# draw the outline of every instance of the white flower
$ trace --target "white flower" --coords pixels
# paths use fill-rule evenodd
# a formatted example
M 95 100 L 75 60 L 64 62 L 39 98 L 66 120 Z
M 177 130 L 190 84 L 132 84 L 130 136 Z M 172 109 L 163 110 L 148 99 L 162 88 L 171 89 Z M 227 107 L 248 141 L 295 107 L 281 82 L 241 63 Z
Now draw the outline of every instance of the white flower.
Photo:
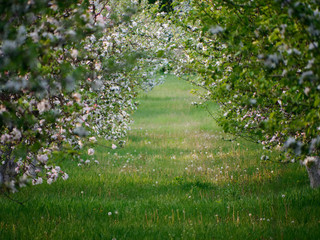
M 108 212 L 108 215 L 111 216 L 112 214 L 112 212 Z
M 85 163 L 85 164 L 89 164 L 90 162 L 90 160 L 86 160 Z
M 36 178 L 38 179 L 33 179 L 32 182 L 33 186 L 34 185 L 42 184 L 43 183 L 43 179 L 40 177 Z
M 5 106 L 4 105 L 0 105 L 0 114 L 1 114 L 6 111 L 7 111 Z
M 213 34 L 215 34 L 225 31 L 223 30 L 225 29 L 220 26 L 213 26 L 215 27 L 211 27 L 209 31 Z
M 11 140 L 11 136 L 8 134 L 3 134 L 1 137 L 1 143 L 5 143 Z
M 66 173 L 65 172 L 62 176 L 63 181 L 64 180 L 67 180 L 69 177 L 70 176 Z
M 49 110 L 50 109 L 50 105 L 48 101 L 47 100 L 43 100 L 37 104 L 37 107 L 40 114 L 42 114 L 44 112 Z
M 48 156 L 45 154 L 41 154 L 43 155 L 37 155 L 37 160 L 40 162 L 45 164 L 45 162 L 46 164 L 48 160 Z
M 14 128 L 12 132 L 11 132 L 13 139 L 14 140 L 18 140 L 22 137 L 21 133 L 18 129 Z
M 83 144 L 81 140 L 79 140 L 78 143 L 81 149 L 83 146 Z
M 90 148 L 88 150 L 88 155 L 93 155 L 94 153 L 94 149 Z
M 95 137 L 90 137 L 89 140 L 90 142 L 95 143 L 97 141 Z
M 77 102 L 80 102 L 81 100 L 81 94 L 79 93 L 73 93 L 72 95 L 73 99 Z
M 47 178 L 47 183 L 50 184 L 54 181 L 52 180 L 54 179 L 50 178 L 48 180 Z
M 77 58 L 78 54 L 78 50 L 74 49 L 71 51 L 71 55 L 73 58 Z
M 97 160 L 93 161 L 97 164 L 99 164 L 99 161 Z
M 118 147 L 114 144 L 112 144 L 112 149 L 116 149 Z

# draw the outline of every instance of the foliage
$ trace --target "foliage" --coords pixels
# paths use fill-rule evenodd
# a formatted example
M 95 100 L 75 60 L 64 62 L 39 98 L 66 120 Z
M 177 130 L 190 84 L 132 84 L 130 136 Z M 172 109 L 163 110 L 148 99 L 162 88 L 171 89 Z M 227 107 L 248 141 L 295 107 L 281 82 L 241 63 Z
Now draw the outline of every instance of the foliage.
M 290 157 L 303 158 L 307 155 L 319 155 L 320 147 L 319 125 L 320 115 L 319 107 L 320 101 L 320 89 L 319 70 L 320 56 L 319 52 L 320 36 L 320 24 L 319 1 L 310 0 L 302 1 L 293 0 L 247 1 L 239 0 L 233 1 L 220 0 L 216 1 L 176 1 L 176 22 L 185 32 L 187 36 L 183 41 L 184 62 L 180 61 L 179 73 L 200 74 L 198 84 L 204 87 L 208 92 L 203 98 L 209 100 L 213 100 L 219 103 L 221 107 L 221 113 L 217 120 L 224 130 L 251 140 L 261 142 L 266 148 L 281 147 L 287 150 Z

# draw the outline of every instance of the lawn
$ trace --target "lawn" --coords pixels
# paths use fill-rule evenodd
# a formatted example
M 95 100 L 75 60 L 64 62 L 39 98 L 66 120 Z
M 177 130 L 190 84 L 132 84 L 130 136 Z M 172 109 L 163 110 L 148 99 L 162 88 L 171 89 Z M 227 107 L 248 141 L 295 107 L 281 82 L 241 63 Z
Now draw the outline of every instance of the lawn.
M 91 163 L 86 166 L 78 166 L 78 162 L 62 159 L 60 165 L 71 177 L 66 181 L 61 180 L 51 185 L 44 184 L 26 188 L 11 196 L 15 199 L 25 203 L 20 205 L 0 195 L 0 239 L 136 239 L 320 239 L 320 191 L 310 189 L 306 169 L 298 164 L 282 164 L 260 161 L 261 155 L 266 154 L 259 145 L 224 134 L 204 109 L 190 104 L 197 99 L 190 92 L 192 86 L 185 82 L 169 76 L 164 84 L 147 93 L 141 93 L 139 97 L 140 106 L 133 116 L 135 122 L 129 132 L 126 145 L 122 148 L 112 149 L 111 144 L 101 140 L 95 147 L 96 152 L 95 157 L 100 164 Z M 210 104 L 210 108 L 214 115 L 218 108 L 215 104 Z M 269 154 L 271 161 L 278 154 L 274 152 Z

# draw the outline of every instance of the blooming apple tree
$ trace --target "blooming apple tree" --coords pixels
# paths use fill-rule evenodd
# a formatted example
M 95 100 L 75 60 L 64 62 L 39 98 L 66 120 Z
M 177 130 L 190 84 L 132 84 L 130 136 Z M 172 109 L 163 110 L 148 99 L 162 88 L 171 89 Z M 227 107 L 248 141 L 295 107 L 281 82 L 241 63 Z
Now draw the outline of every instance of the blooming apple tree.
M 202 96 L 205 100 L 212 100 L 219 103 L 221 107 L 221 114 L 215 117 L 224 130 L 262 144 L 267 148 L 279 147 L 285 149 L 287 157 L 292 161 L 303 160 L 310 174 L 310 167 L 315 167 L 314 171 L 320 177 L 319 165 L 320 139 L 320 81 L 319 77 L 320 49 L 320 21 L 319 2 L 312 0 L 299 1 L 295 0 L 246 1 L 238 0 L 232 1 L 226 0 L 208 1 L 175 1 L 176 17 L 176 23 L 183 28 L 187 36 L 183 41 L 183 47 L 184 61 L 179 61 L 179 74 L 197 74 L 198 78 L 197 84 L 203 86 L 208 92 Z M 319 186 L 319 182 L 311 186 Z
M 40 184 L 45 181 L 50 184 L 60 177 L 67 180 L 68 176 L 60 167 L 55 165 L 56 160 L 64 156 L 70 158 L 77 156 L 79 150 L 85 145 L 89 146 L 99 137 L 114 141 L 120 141 L 130 127 L 130 114 L 137 106 L 135 99 L 138 89 L 155 86 L 159 81 L 154 74 L 167 63 L 160 55 L 154 55 L 150 48 L 144 48 L 153 41 L 143 41 L 147 31 L 146 23 L 151 25 L 151 21 L 143 22 L 144 4 L 136 1 L 85 1 L 73 0 L 69 1 L 53 0 L 36 1 L 30 0 L 4 1 L 0 3 L 0 129 L 0 191 L 16 191 L 31 179 L 33 184 Z M 88 154 L 93 155 L 95 150 L 89 147 Z M 117 144 L 112 144 L 112 148 L 116 148 Z M 138 26 L 145 26 L 143 31 Z

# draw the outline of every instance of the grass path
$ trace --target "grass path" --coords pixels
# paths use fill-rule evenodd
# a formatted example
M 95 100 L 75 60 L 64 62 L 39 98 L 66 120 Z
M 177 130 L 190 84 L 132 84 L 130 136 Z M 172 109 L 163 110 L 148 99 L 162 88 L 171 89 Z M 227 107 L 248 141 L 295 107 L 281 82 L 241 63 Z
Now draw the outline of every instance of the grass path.
M 0 197 L 0 239 L 154 239 L 320 239 L 320 191 L 309 189 L 307 175 L 300 165 L 281 165 L 261 162 L 260 157 L 263 153 L 259 146 L 239 140 L 232 142 L 224 140 L 226 137 L 210 118 L 205 111 L 189 104 L 195 99 L 189 92 L 192 86 L 169 77 L 165 84 L 157 87 L 151 92 L 140 96 L 141 107 L 134 115 L 135 122 L 129 134 L 126 147 L 112 151 L 103 141 L 96 146 L 96 158 L 101 164 L 78 167 L 76 162 L 61 160 L 61 164 L 71 177 L 67 182 L 60 181 L 49 186 L 41 185 L 25 189 L 13 196 L 17 199 L 27 201 L 23 207 Z M 217 107 L 212 104 L 211 108 L 214 112 Z

